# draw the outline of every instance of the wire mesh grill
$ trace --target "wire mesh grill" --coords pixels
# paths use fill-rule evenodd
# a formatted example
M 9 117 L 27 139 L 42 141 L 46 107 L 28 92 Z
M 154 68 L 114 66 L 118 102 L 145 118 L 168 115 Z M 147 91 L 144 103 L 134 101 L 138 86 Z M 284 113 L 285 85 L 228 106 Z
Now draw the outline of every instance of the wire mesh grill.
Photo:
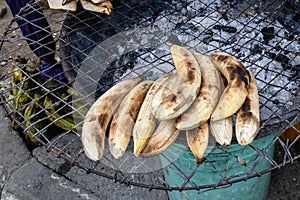
M 231 184 L 259 176 L 278 168 L 300 157 L 293 149 L 299 136 L 293 141 L 284 141 L 279 136 L 286 129 L 290 127 L 300 134 L 295 125 L 299 120 L 300 47 L 299 34 L 300 30 L 299 13 L 300 5 L 294 1 L 214 1 L 207 0 L 187 1 L 150 1 L 113 1 L 113 13 L 109 16 L 87 11 L 79 6 L 76 12 L 68 12 L 49 10 L 46 5 L 39 1 L 29 3 L 18 12 L 7 28 L 2 38 L 1 47 L 12 46 L 9 51 L 4 51 L 1 56 L 1 88 L 2 102 L 13 121 L 13 127 L 21 127 L 25 137 L 34 143 L 46 146 L 49 151 L 90 173 L 94 173 L 121 183 L 154 189 L 175 190 L 185 190 L 196 189 L 204 191 L 230 186 Z M 113 85 L 119 81 L 141 76 L 147 79 L 154 79 L 165 74 L 173 73 L 174 69 L 168 48 L 172 44 L 179 44 L 191 50 L 208 54 L 215 51 L 223 51 L 235 55 L 255 75 L 259 90 L 261 117 L 261 126 L 257 139 L 273 136 L 269 145 L 263 149 L 251 144 L 232 152 L 230 148 L 220 146 L 211 141 L 210 149 L 203 164 L 199 167 L 192 165 L 186 170 L 182 170 L 180 159 L 190 153 L 184 141 L 179 138 L 175 157 L 173 151 L 168 151 L 155 158 L 135 158 L 130 153 L 119 161 L 113 160 L 107 149 L 103 160 L 99 163 L 88 160 L 83 151 L 80 138 L 80 132 L 84 116 L 93 102 Z M 195 178 L 205 166 L 213 167 L 215 174 L 219 174 L 219 179 L 202 184 L 196 183 Z M 173 184 L 165 180 L 166 172 L 171 169 L 184 181 L 177 184 Z M 244 163 L 242 153 L 250 150 L 257 153 L 251 166 Z M 275 159 L 268 153 L 275 144 L 285 153 L 279 158 Z M 222 154 L 227 162 L 224 172 L 218 168 L 218 161 L 213 155 Z M 244 168 L 237 175 L 227 175 L 226 170 L 245 164 Z M 268 163 L 270 167 L 262 169 L 257 167 L 262 162 Z M 32 29 L 26 34 L 22 28 L 30 24 Z

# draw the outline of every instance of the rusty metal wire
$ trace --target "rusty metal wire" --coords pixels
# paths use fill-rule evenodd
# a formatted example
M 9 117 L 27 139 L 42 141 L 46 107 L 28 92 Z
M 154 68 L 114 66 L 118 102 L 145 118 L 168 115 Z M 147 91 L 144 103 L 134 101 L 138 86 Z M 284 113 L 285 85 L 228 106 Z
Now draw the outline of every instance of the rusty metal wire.
M 48 151 L 89 173 L 93 173 L 126 184 L 152 189 L 169 190 L 197 190 L 203 192 L 219 188 L 228 187 L 234 183 L 257 177 L 284 166 L 300 157 L 293 149 L 298 141 L 283 141 L 280 135 L 284 130 L 291 127 L 300 134 L 295 125 L 299 120 L 299 87 L 300 81 L 299 64 L 300 60 L 299 25 L 299 5 L 292 1 L 212 1 L 208 0 L 190 1 L 169 1 L 156 2 L 150 1 L 131 2 L 121 1 L 113 1 L 114 9 L 111 16 L 89 12 L 79 7 L 76 13 L 50 10 L 39 1 L 33 2 L 22 9 L 7 28 L 1 40 L 1 47 L 14 44 L 12 49 L 1 54 L 1 99 L 8 116 L 12 118 L 15 127 L 21 128 L 24 136 L 46 147 Z M 240 148 L 239 152 L 232 151 L 226 147 L 214 145 L 207 154 L 203 165 L 210 166 L 220 178 L 213 183 L 199 184 L 195 181 L 195 176 L 201 172 L 201 167 L 192 166 L 187 170 L 180 165 L 180 159 L 189 153 L 185 143 L 180 140 L 182 157 L 173 160 L 170 153 L 163 153 L 160 158 L 169 165 L 156 168 L 146 163 L 157 160 L 138 159 L 129 154 L 127 158 L 119 162 L 114 161 L 107 150 L 101 163 L 89 161 L 83 151 L 80 138 L 82 122 L 86 112 L 94 100 L 119 81 L 138 76 L 153 79 L 173 71 L 172 60 L 167 49 L 173 43 L 183 45 L 191 50 L 209 54 L 214 51 L 224 51 L 236 55 L 255 76 L 259 87 L 260 103 L 262 113 L 261 127 L 257 139 L 263 139 L 269 136 L 273 136 L 272 142 L 263 149 L 251 144 Z M 55 49 L 48 49 L 50 53 L 54 53 L 58 64 L 50 65 L 50 70 L 61 64 L 68 79 L 67 84 L 50 76 L 42 79 L 39 68 L 44 63 L 28 46 L 28 40 L 21 33 L 15 21 L 24 20 L 21 13 L 29 9 L 33 12 L 38 12 L 47 18 L 51 32 L 47 33 L 53 37 L 56 45 Z M 255 160 L 251 165 L 246 165 L 239 174 L 227 176 L 226 172 L 219 170 L 214 155 L 219 151 L 228 161 L 227 171 L 239 166 L 240 153 L 251 149 L 257 153 Z M 165 178 L 166 169 L 172 169 L 183 181 L 177 185 L 172 185 Z M 285 153 L 282 158 L 275 158 L 268 152 L 275 146 Z M 22 72 L 22 80 L 14 82 L 15 70 Z M 26 116 L 26 109 L 34 103 L 34 108 L 29 116 Z M 262 162 L 268 163 L 269 167 L 264 169 L 256 168 Z M 132 162 L 135 166 L 130 168 L 127 162 Z M 50 98 L 52 102 L 51 106 L 46 106 Z M 29 41 L 44 45 L 41 41 Z M 35 10 L 38 5 L 41 9 Z M 25 102 L 20 103 L 23 97 Z

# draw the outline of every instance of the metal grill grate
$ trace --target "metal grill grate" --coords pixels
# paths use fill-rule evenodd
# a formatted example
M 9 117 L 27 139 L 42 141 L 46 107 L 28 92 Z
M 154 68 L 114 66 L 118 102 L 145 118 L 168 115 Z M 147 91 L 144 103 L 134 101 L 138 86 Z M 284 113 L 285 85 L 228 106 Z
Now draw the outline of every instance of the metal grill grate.
M 16 128 L 20 127 L 27 138 L 35 143 L 44 145 L 51 152 L 89 173 L 93 173 L 123 183 L 152 189 L 179 190 L 197 189 L 203 191 L 230 186 L 231 184 L 259 176 L 278 168 L 300 157 L 293 149 L 296 141 L 283 141 L 278 135 L 291 126 L 299 134 L 299 130 L 294 126 L 299 120 L 300 47 L 299 34 L 300 30 L 299 13 L 300 5 L 294 1 L 214 1 L 207 0 L 187 1 L 122 1 L 112 1 L 114 7 L 111 16 L 89 12 L 79 6 L 76 12 L 67 12 L 50 10 L 39 1 L 29 3 L 19 11 L 7 28 L 1 40 L 1 47 L 10 46 L 10 50 L 1 54 L 2 103 L 5 107 Z M 187 170 L 182 170 L 180 164 L 182 158 L 190 153 L 184 140 L 180 138 L 176 141 L 177 146 L 158 157 L 150 158 L 134 158 L 130 152 L 120 160 L 114 160 L 106 149 L 104 159 L 100 163 L 92 162 L 84 155 L 80 139 L 82 120 L 93 101 L 119 81 L 139 76 L 149 79 L 154 79 L 164 74 L 173 73 L 174 69 L 168 48 L 172 44 L 178 44 L 186 47 L 192 51 L 197 51 L 208 54 L 215 51 L 225 51 L 239 58 L 246 67 L 253 72 L 256 78 L 260 94 L 261 126 L 257 139 L 272 136 L 272 141 L 263 149 L 251 144 L 232 152 L 230 147 L 217 146 L 213 140 L 205 161 L 199 168 L 193 165 Z M 249 151 L 258 152 L 253 163 L 244 167 L 239 174 L 227 175 L 226 171 L 242 164 L 240 153 Z M 200 185 L 194 180 L 205 166 L 213 167 L 215 174 L 219 174 L 219 180 Z M 165 172 L 171 169 L 184 180 L 176 185 L 165 180 Z M 284 151 L 283 157 L 275 159 L 269 153 L 275 144 Z M 225 171 L 219 169 L 216 154 L 222 154 L 228 162 Z M 265 161 L 270 167 L 262 169 L 256 166 Z M 30 31 L 21 33 L 21 26 L 31 26 Z

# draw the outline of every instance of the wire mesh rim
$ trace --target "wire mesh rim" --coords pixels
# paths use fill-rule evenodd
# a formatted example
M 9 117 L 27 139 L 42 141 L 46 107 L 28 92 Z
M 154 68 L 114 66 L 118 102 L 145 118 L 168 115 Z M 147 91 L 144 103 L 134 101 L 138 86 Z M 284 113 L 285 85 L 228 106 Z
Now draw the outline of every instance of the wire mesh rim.
M 50 145 L 43 141 L 30 131 L 27 131 L 26 134 L 29 134 L 33 138 L 37 140 L 42 145 L 47 148 L 47 152 L 51 152 L 59 158 L 61 158 L 66 161 L 72 166 L 75 166 L 85 171 L 87 174 L 92 173 L 114 181 L 122 184 L 135 186 L 149 189 L 149 191 L 153 190 L 161 190 L 172 191 L 179 190 L 177 191 L 191 190 L 212 189 L 217 189 L 225 187 L 230 187 L 232 184 L 248 180 L 249 179 L 258 177 L 276 170 L 278 170 L 288 164 L 292 163 L 300 158 L 300 154 L 293 157 L 281 163 L 259 172 L 254 174 L 249 175 L 245 177 L 238 178 L 230 181 L 215 184 L 211 184 L 198 186 L 187 186 L 183 187 L 175 186 L 165 186 L 141 183 L 128 180 L 122 178 L 118 178 L 119 171 L 117 169 L 114 175 L 109 175 L 100 171 L 93 169 L 95 167 L 86 167 L 78 162 L 73 160 L 67 156 L 64 152 L 61 152 L 53 147 L 50 141 Z M 1 103 L 7 112 L 11 111 L 6 105 L 2 95 L 1 96 Z M 22 127 L 26 130 L 26 127 L 11 115 L 8 115 L 8 117 L 18 123 Z M 282 141 L 279 137 L 271 143 L 274 143 L 278 140 Z M 196 171 L 198 167 L 193 170 Z

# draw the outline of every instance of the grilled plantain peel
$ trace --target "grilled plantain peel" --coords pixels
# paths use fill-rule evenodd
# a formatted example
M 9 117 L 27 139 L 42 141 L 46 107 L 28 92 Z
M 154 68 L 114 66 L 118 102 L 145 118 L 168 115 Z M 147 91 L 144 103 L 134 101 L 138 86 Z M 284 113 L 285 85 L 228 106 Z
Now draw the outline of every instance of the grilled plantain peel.
M 110 129 L 109 133 L 108 142 L 110 151 L 113 156 L 117 159 L 121 157 L 125 152 L 127 148 L 131 138 L 133 129 L 141 106 L 147 93 L 147 92 L 152 85 L 153 81 L 148 80 L 140 83 L 131 90 L 121 103 L 118 109 L 113 118 Z
M 162 76 L 154 82 L 148 91 L 144 100 L 141 106 L 138 114 L 137 119 L 133 128 L 133 132 L 134 150 L 134 154 L 136 157 L 140 156 L 141 152 L 143 151 L 147 144 L 156 127 L 157 121 L 153 113 L 152 103 L 155 96 L 156 91 L 160 88 L 165 81 L 168 80 L 169 76 Z
M 202 163 L 204 159 L 204 155 L 208 146 L 209 138 L 209 133 L 208 122 L 205 122 L 205 123 L 201 125 L 196 128 L 189 130 L 186 131 L 186 135 L 187 141 L 189 147 L 196 159 L 196 165 L 198 166 Z
M 212 61 L 215 65 L 217 69 L 221 72 L 226 79 L 228 83 L 225 90 L 221 96 L 217 105 L 211 116 L 211 121 L 216 121 L 228 117 L 232 115 L 238 111 L 245 101 L 246 97 L 248 94 L 249 76 L 243 64 L 234 57 L 226 53 L 221 52 L 211 53 L 210 57 Z
M 175 123 L 176 119 L 173 119 L 169 120 L 165 120 L 160 122 L 157 128 L 151 137 L 145 148 L 141 154 L 141 156 L 146 157 L 150 157 L 158 155 L 163 152 L 170 146 L 174 143 L 177 138 L 179 134 L 179 130 L 175 128 Z
M 249 71 L 248 71 L 250 78 L 250 83 L 248 89 L 248 94 L 244 103 L 237 113 L 236 122 L 236 137 L 239 144 L 244 145 L 251 143 L 256 136 L 258 132 L 260 125 L 260 121 L 259 100 L 258 91 L 255 78 L 253 74 Z
M 199 65 L 201 73 L 201 84 L 200 91 L 197 97 L 193 103 L 188 110 L 181 115 L 177 120 L 176 124 L 176 128 L 182 130 L 187 130 L 195 128 L 204 123 L 209 119 L 214 109 L 217 104 L 222 92 L 220 86 L 220 76 L 218 70 L 214 66 L 209 57 L 198 53 L 194 53 L 194 57 L 195 57 Z
M 162 94 L 162 100 L 155 113 L 156 117 L 161 120 L 165 120 L 172 119 L 177 117 L 187 110 L 196 98 L 200 88 L 201 80 L 201 72 L 198 63 L 193 54 L 183 47 L 176 45 L 172 45 L 170 48 L 171 53 L 176 70 L 177 79 L 176 84 L 172 84 L 165 88 Z
M 105 140 L 105 136 L 106 130 L 111 119 L 113 115 L 117 110 L 121 102 L 131 89 L 135 87 L 141 80 L 141 78 L 137 78 L 130 80 L 126 80 L 117 84 L 111 88 L 98 99 L 92 106 L 89 110 L 84 120 L 82 130 L 82 135 L 81 137 L 84 151 L 88 158 L 95 161 L 100 161 L 103 156 Z

